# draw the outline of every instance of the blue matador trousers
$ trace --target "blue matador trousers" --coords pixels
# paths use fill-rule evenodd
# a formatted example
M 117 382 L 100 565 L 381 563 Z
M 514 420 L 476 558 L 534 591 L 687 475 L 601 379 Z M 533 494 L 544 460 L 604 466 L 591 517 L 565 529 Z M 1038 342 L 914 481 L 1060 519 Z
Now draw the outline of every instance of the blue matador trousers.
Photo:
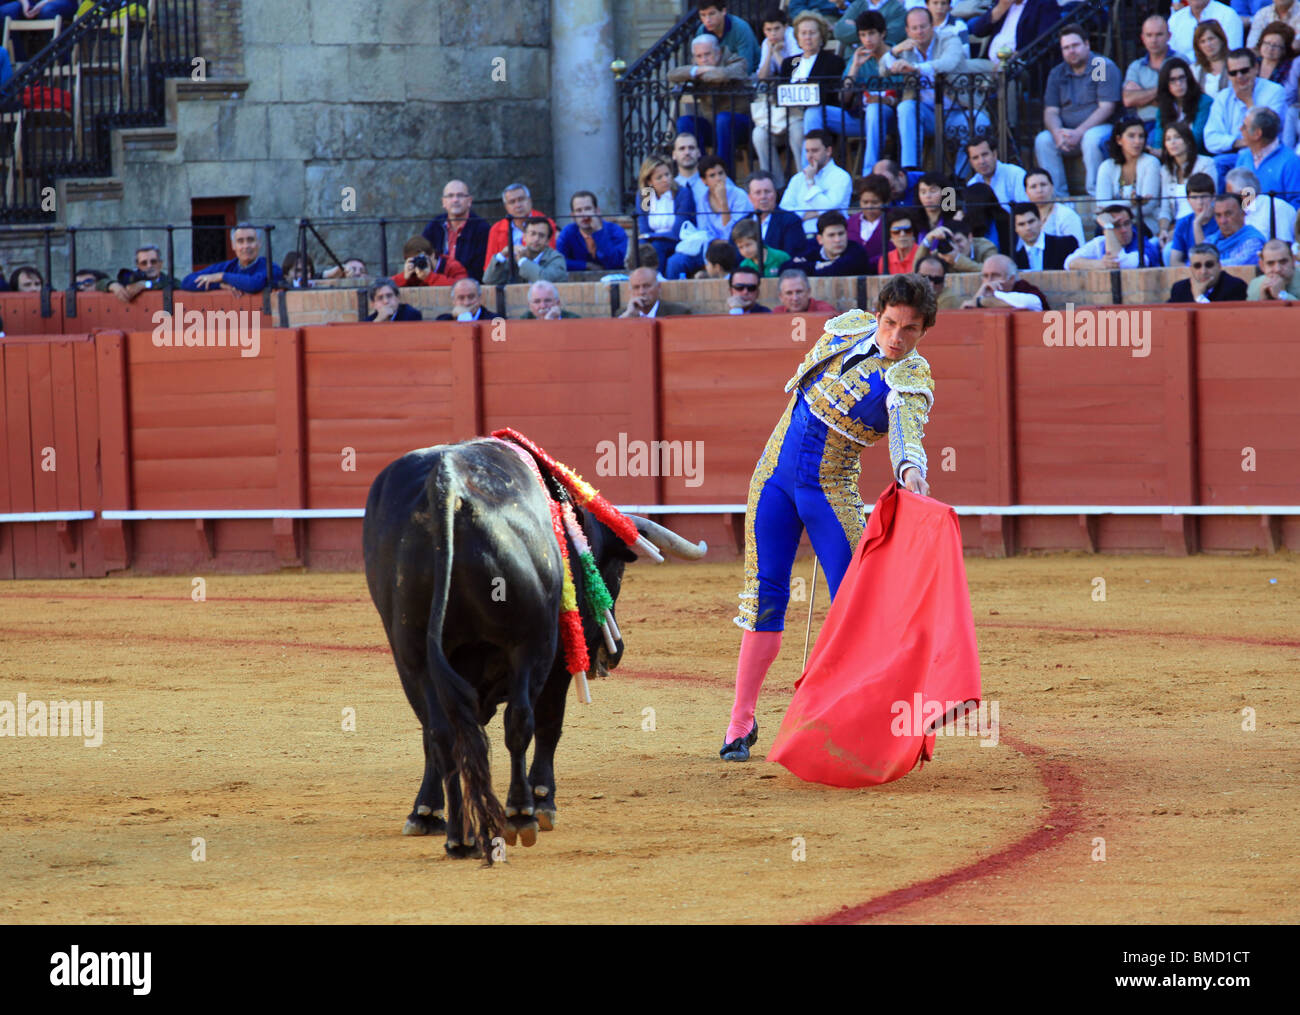
M 791 571 L 797 548 L 805 526 L 826 578 L 833 599 L 864 530 L 866 510 L 858 489 L 863 446 L 827 427 L 809 411 L 802 396 L 797 390 L 769 439 L 751 479 L 745 523 L 745 582 L 735 623 L 747 630 L 782 631 L 790 594 Z

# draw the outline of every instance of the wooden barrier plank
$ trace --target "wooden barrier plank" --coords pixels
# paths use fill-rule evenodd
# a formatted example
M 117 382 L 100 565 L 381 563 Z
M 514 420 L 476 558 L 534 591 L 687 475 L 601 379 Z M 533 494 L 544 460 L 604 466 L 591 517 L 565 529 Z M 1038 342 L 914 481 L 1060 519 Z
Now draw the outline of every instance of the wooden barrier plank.
M 103 507 L 100 487 L 98 395 L 95 346 L 93 339 L 73 345 L 74 371 L 76 387 L 75 401 L 78 449 L 79 507 L 83 510 L 94 510 L 97 514 Z M 106 573 L 102 544 L 96 520 L 78 523 L 78 540 L 82 550 L 83 565 L 82 574 L 87 577 L 100 577 Z
M 4 322 L 6 332 L 10 335 L 58 335 L 64 333 L 63 305 L 59 293 L 52 294 L 52 317 L 46 318 L 41 317 L 41 303 L 39 293 L 0 292 L 0 317 Z
M 483 434 L 484 416 L 483 381 L 481 355 L 482 327 L 476 324 L 472 329 L 463 329 L 453 333 L 451 348 L 451 415 L 453 440 L 464 440 Z
M 214 406 L 211 400 L 198 400 L 189 392 L 138 386 L 132 392 L 132 424 L 137 431 L 173 428 L 179 430 L 214 425 L 214 420 L 229 420 L 241 423 L 256 422 L 260 425 L 271 425 L 275 412 L 275 392 L 271 389 L 229 393 L 220 397 L 218 412 L 214 415 Z
M 276 393 L 276 445 L 277 505 L 284 508 L 301 508 L 306 506 L 306 443 L 304 429 L 306 410 L 303 363 L 303 344 L 301 331 L 296 330 L 277 333 L 274 346 Z M 304 552 L 301 542 L 303 527 L 301 522 L 288 519 L 276 519 L 272 525 L 277 557 L 283 566 L 296 566 L 302 563 Z
M 99 395 L 99 418 L 101 477 L 104 509 L 126 510 L 132 508 L 131 491 L 131 464 L 126 335 L 119 331 L 96 333 L 97 386 Z M 101 518 L 96 521 L 101 536 L 106 571 L 127 568 L 129 561 L 129 550 L 124 523 Z
M 54 475 L 56 487 L 56 505 L 58 510 L 76 510 L 81 508 L 76 399 L 77 395 L 74 360 L 74 350 L 76 343 L 65 341 L 50 345 L 50 353 L 54 422 L 54 445 L 57 451 L 57 469 Z M 59 575 L 66 577 L 81 577 L 85 574 L 81 537 L 85 526 L 79 522 L 64 523 L 57 529 L 59 554 Z
M 133 427 L 132 444 L 135 462 L 176 459 L 180 457 L 213 459 L 275 456 L 277 447 L 277 429 L 274 423 L 239 424 L 232 421 L 227 424 L 215 423 L 209 418 L 207 425 L 183 427 Z
M 194 396 L 221 396 L 251 390 L 272 390 L 274 385 L 273 367 L 269 356 L 265 359 L 222 359 L 194 360 L 179 359 L 172 363 L 137 363 L 132 361 L 130 374 L 132 391 L 184 391 Z M 219 399 L 213 399 L 213 405 L 220 405 Z
M 28 373 L 29 407 L 33 463 L 33 494 L 35 511 L 52 511 L 58 508 L 58 462 L 60 454 L 56 439 L 51 350 L 55 342 L 49 341 L 28 347 Z M 60 542 L 55 523 L 38 523 L 36 528 L 39 577 L 52 578 L 62 577 Z
M 8 397 L 6 359 L 6 344 L 0 338 L 0 391 L 5 394 L 4 404 L 0 406 L 0 423 L 4 423 L 4 433 L 0 435 L 0 513 L 7 513 L 13 510 L 11 489 L 13 477 L 10 467 L 10 456 L 7 433 Z M 13 549 L 13 526 L 9 524 L 0 524 L 0 581 L 14 578 Z
M 36 463 L 31 440 L 29 397 L 29 357 L 31 350 L 42 348 L 38 345 L 8 344 L 2 347 L 6 358 L 5 386 L 5 431 L 8 447 L 11 512 L 35 511 L 34 478 L 33 473 Z M 37 544 L 37 526 L 33 523 L 11 523 L 6 526 L 11 537 L 15 579 L 41 577 Z
M 189 499 L 189 506 L 221 508 L 227 505 L 212 502 L 213 496 L 225 490 L 259 491 L 266 497 L 264 507 L 275 507 L 274 496 L 277 487 L 275 455 L 271 453 L 260 457 L 184 458 L 137 460 L 133 463 L 134 496 L 137 508 L 144 509 L 158 507 L 160 498 L 173 492 Z

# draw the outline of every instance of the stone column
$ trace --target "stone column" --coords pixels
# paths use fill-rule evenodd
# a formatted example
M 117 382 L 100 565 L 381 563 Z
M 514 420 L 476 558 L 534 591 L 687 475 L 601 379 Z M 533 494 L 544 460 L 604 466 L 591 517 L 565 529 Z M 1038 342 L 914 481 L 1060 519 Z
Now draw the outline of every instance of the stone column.
M 620 210 L 620 190 L 618 164 L 620 145 L 615 83 L 609 66 L 614 57 L 613 0 L 551 0 L 551 104 L 556 215 L 569 215 L 568 201 L 573 192 L 583 188 L 596 193 L 601 209 L 610 214 Z M 557 218 L 557 224 L 562 228 L 569 221 Z

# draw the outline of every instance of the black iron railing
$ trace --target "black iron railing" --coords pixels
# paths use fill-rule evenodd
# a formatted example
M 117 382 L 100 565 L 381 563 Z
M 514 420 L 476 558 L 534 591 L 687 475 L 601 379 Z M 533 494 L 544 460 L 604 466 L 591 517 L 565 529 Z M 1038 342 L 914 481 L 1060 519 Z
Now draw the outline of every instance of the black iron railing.
M 0 222 L 52 222 L 58 214 L 50 197 L 57 178 L 73 176 L 105 176 L 111 173 L 111 131 L 113 127 L 162 125 L 165 121 L 163 81 L 168 76 L 190 76 L 198 69 L 197 0 L 99 0 L 20 68 L 0 91 L 0 157 L 4 173 L 0 205 Z

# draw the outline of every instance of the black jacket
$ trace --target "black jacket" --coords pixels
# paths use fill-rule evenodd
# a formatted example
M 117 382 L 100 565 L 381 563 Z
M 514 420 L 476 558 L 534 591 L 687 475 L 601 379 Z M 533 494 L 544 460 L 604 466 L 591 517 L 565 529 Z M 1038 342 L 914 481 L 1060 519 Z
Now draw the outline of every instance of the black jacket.
M 1044 247 L 1043 270 L 1063 270 L 1065 258 L 1078 247 L 1078 241 L 1072 236 L 1048 234 L 1044 236 Z M 1023 270 L 1029 270 L 1029 263 L 1026 251 L 1023 246 L 1018 246 L 1014 254 L 1014 259 L 1018 267 Z M 1017 244 L 1021 242 L 1017 237 Z
M 402 322 L 419 321 L 423 320 L 421 311 L 405 303 L 399 303 L 396 313 L 390 320 L 396 322 Z M 368 322 L 375 322 L 378 311 L 373 311 L 364 319 Z
M 1246 300 L 1248 288 L 1246 282 L 1223 270 L 1215 286 L 1208 291 L 1207 296 L 1210 302 Z M 1196 301 L 1192 294 L 1190 279 L 1183 279 L 1173 285 L 1168 303 L 1192 303 Z
M 474 279 L 481 281 L 485 268 L 484 264 L 490 226 L 486 220 L 478 216 L 471 210 L 457 242 L 456 259 Z M 444 247 L 447 217 L 445 213 L 434 218 L 425 228 L 422 234 L 432 245 L 436 255 L 442 256 Z
M 501 315 L 491 312 L 485 307 L 481 307 L 479 313 L 474 319 L 474 321 L 494 320 L 503 319 Z M 454 321 L 458 320 L 458 316 L 451 313 L 438 314 L 437 321 Z
M 831 261 L 820 261 L 821 249 L 814 238 L 809 244 L 808 252 L 805 256 L 792 259 L 787 266 L 799 268 L 810 276 L 827 277 L 840 277 L 876 274 L 875 270 L 862 245 L 850 239 L 845 250 L 838 258 Z
M 807 79 L 808 83 L 818 83 L 823 106 L 839 106 L 838 88 L 845 72 L 845 62 L 841 57 L 827 52 L 823 49 L 815 57 L 812 69 Z M 802 61 L 805 57 L 802 53 L 785 58 L 781 66 L 778 83 L 789 83 L 796 66 L 796 61 Z

